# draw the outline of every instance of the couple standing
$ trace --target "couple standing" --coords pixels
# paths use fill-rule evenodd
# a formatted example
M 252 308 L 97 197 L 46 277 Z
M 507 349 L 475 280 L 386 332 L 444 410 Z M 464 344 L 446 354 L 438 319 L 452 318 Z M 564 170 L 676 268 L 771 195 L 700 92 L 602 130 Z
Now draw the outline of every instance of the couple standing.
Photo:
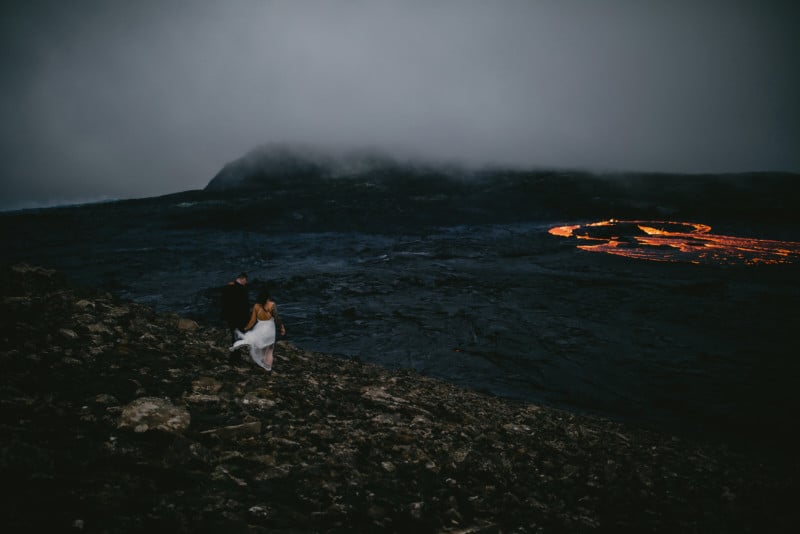
M 278 315 L 276 304 L 270 298 L 268 289 L 263 289 L 260 293 L 257 301 L 250 312 L 247 288 L 247 273 L 240 273 L 234 281 L 229 283 L 223 288 L 222 301 L 222 316 L 231 331 L 232 343 L 231 352 L 243 346 L 249 346 L 251 359 L 270 373 L 272 368 L 276 338 L 276 322 L 279 327 L 281 336 L 285 336 L 285 328 Z

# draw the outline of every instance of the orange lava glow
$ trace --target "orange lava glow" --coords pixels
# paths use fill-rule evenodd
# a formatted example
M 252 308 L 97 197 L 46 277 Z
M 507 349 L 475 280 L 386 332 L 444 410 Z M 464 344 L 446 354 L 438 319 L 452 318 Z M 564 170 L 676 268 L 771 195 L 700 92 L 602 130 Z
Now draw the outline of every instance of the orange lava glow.
M 785 264 L 800 262 L 800 243 L 794 242 L 719 235 L 712 234 L 710 226 L 698 223 L 663 221 L 622 221 L 612 220 L 590 223 L 555 227 L 548 230 L 551 235 L 568 238 L 573 238 L 589 242 L 577 246 L 582 250 L 605 253 L 653 261 L 734 264 Z

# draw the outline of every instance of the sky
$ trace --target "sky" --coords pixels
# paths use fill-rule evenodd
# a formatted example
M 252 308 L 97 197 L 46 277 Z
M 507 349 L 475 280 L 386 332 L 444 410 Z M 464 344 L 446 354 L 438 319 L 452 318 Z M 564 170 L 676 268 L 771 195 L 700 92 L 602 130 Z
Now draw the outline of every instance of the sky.
M 398 155 L 477 165 L 568 168 L 601 171 L 712 172 L 800 171 L 800 38 L 800 2 L 723 0 L 404 0 L 259 1 L 151 0 L 6 1 L 0 6 L 0 210 L 119 198 L 137 198 L 203 188 L 225 164 L 266 143 L 314 144 L 333 149 L 376 148 Z

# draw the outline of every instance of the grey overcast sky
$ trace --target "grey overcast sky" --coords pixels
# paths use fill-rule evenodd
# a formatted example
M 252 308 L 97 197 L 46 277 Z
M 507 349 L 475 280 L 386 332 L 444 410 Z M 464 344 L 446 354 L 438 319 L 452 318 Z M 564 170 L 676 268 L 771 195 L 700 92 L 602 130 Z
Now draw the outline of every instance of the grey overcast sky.
M 144 0 L 4 1 L 1 8 L 0 149 L 0 209 L 110 198 L 143 197 L 203 187 L 223 165 L 261 144 L 276 142 L 316 144 L 337 148 L 373 146 L 392 153 L 452 161 L 582 169 L 705 172 L 767 170 L 800 171 L 800 67 L 799 54 L 800 2 L 720 0 L 405 0 L 258 1 Z

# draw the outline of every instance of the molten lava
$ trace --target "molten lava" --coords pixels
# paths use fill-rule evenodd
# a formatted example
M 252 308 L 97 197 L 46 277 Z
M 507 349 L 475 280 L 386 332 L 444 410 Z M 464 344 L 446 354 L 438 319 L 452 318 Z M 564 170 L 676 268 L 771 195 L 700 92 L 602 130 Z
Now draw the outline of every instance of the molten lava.
M 794 242 L 719 235 L 712 234 L 710 226 L 696 223 L 663 221 L 620 221 L 612 220 L 550 228 L 549 233 L 556 236 L 584 240 L 590 242 L 577 246 L 582 250 L 607 253 L 645 260 L 700 263 L 747 264 L 788 264 L 800 261 L 800 243 Z

